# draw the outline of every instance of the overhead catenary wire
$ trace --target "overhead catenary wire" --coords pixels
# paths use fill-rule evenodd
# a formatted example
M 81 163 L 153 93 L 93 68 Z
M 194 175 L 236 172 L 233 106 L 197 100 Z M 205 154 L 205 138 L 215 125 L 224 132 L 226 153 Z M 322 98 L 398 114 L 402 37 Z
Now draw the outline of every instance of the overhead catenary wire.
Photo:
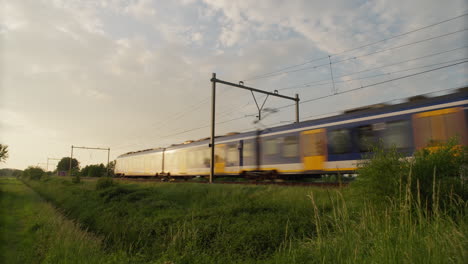
M 331 94 L 306 100 L 300 102 L 300 104 L 302 104 L 320 100 L 326 98 L 338 95 L 347 93 L 366 88 L 386 83 L 402 79 L 408 78 L 426 73 L 442 69 L 459 65 L 465 63 L 467 63 L 468 61 L 464 61 L 456 63 L 428 70 L 403 76 L 383 81 L 359 87 L 341 92 L 335 94 Z M 281 109 L 289 107 L 294 106 L 294 104 L 289 104 L 291 105 L 287 105 L 279 107 L 276 109 Z
M 301 104 L 314 101 L 337 95 L 354 91 L 378 85 L 402 79 L 411 77 L 433 71 L 442 69 L 454 66 L 468 62 L 466 60 L 461 62 L 455 63 L 448 65 L 412 74 L 403 76 L 396 78 L 368 85 L 337 93 L 307 100 L 299 102 Z M 182 134 L 209 127 L 209 124 L 204 126 L 199 127 L 192 129 L 186 130 L 179 133 L 168 135 L 161 138 L 165 138 Z M 215 123 L 220 124 L 226 123 L 245 118 L 250 116 L 243 116 L 241 117 Z M 427 65 L 423 67 L 428 67 L 448 63 L 450 62 L 445 62 L 431 65 Z M 287 108 L 285 107 L 295 106 L 292 104 L 276 108 L 278 109 Z M 405 71 L 409 70 L 413 70 L 417 68 L 423 68 L 421 67 L 415 67 L 415 68 L 403 70 Z M 392 73 L 401 72 L 401 70 Z M 459 59 L 454 61 L 461 60 Z
M 314 118 L 322 116 L 330 116 L 333 114 L 339 114 L 343 113 L 344 109 L 342 110 L 340 110 L 326 113 L 320 114 L 316 114 L 303 117 L 305 118 Z M 454 90 L 455 89 L 460 88 L 460 86 L 456 86 L 458 87 L 447 88 L 433 91 L 421 94 L 417 94 L 423 96 L 441 92 L 445 92 L 450 90 Z M 407 98 L 408 97 L 404 97 L 402 98 L 398 98 L 390 100 L 387 100 L 376 103 L 377 104 L 387 104 L 395 101 L 399 101 Z M 466 87 L 468 84 L 464 84 L 466 85 L 462 85 L 461 87 Z
M 349 76 L 366 72 L 373 71 L 388 67 L 394 66 L 396 65 L 410 62 L 427 58 L 432 57 L 439 55 L 444 54 L 463 49 L 468 48 L 468 44 L 464 46 L 439 52 L 433 53 L 418 57 L 393 63 L 381 66 L 370 68 L 363 70 L 334 77 L 336 78 L 340 78 Z M 325 79 L 324 79 L 316 81 L 308 82 L 296 85 L 280 88 L 276 89 L 279 90 L 285 90 L 289 89 L 298 88 L 309 85 L 310 84 L 319 83 L 325 81 L 332 80 L 329 78 Z
M 364 48 L 393 39 L 414 33 L 425 29 L 449 22 L 468 15 L 468 13 L 463 13 L 463 14 L 444 20 L 425 26 L 412 30 L 399 34 L 389 37 L 373 42 L 372 42 L 356 47 L 341 51 L 337 53 L 326 56 L 320 57 L 306 61 L 307 62 L 292 65 L 284 67 L 278 70 L 250 77 L 243 80 L 244 82 L 258 79 L 270 77 L 269 75 L 278 73 L 290 69 L 298 67 L 329 58 L 329 57 L 336 56 L 346 53 Z
M 374 42 L 370 43 L 357 47 L 342 51 L 338 53 L 332 54 L 329 56 L 336 56 L 339 55 L 356 50 L 387 41 L 394 38 L 400 37 L 406 35 L 434 26 L 457 19 L 464 16 L 468 15 L 468 13 L 464 13 L 464 14 L 433 24 L 413 30 L 407 32 Z M 209 97 L 204 99 L 200 102 L 192 106 L 170 118 L 169 120 L 165 122 L 163 120 L 161 127 L 166 123 L 170 121 L 173 122 L 183 117 L 197 109 L 203 106 L 205 101 L 209 100 Z M 459 32 L 465 31 L 466 29 L 457 31 L 438 36 L 433 37 L 423 40 L 418 40 L 417 43 L 421 43 L 421 42 L 450 35 Z M 377 51 L 373 52 L 373 53 L 386 51 L 390 49 L 394 49 L 405 46 L 411 45 L 411 43 L 406 43 L 406 44 Z M 347 76 L 364 72 L 372 70 L 376 70 L 385 66 L 380 67 L 349 74 Z M 305 63 L 299 65 L 299 66 L 309 64 L 313 61 L 312 60 Z M 444 53 L 445 52 L 439 53 L 428 55 L 433 56 Z M 341 76 L 337 76 L 334 78 L 341 78 L 347 75 L 343 75 Z M 324 57 L 319 59 L 326 59 L 330 57 L 328 56 L 324 56 Z M 360 57 L 365 56 L 369 56 L 370 52 L 369 54 L 360 55 Z M 397 64 L 392 64 L 391 65 L 387 65 L 384 67 L 389 67 Z M 332 63 L 338 63 L 342 61 L 332 61 Z M 298 65 L 290 66 L 290 68 L 298 67 Z M 353 59 L 358 56 L 346 59 L 348 60 Z M 225 111 L 222 115 L 231 111 Z M 304 67 L 299 70 L 305 69 Z M 326 65 L 330 65 L 327 62 Z M 462 48 L 457 48 L 456 50 Z M 421 59 L 421 57 L 416 59 Z M 311 83 L 301 85 L 306 85 Z
M 344 110 L 339 110 L 331 112 L 319 114 L 316 114 L 303 117 L 304 119 L 313 120 L 318 117 L 324 117 L 322 118 L 333 116 L 335 116 L 339 114 L 341 114 L 346 110 L 342 109 Z M 460 86 L 442 89 L 429 92 L 422 94 L 418 94 L 423 96 L 441 92 L 443 92 L 456 89 L 462 87 L 467 87 L 468 83 L 467 84 Z M 382 101 L 376 104 L 387 104 L 395 101 L 399 101 L 407 98 L 408 97 L 404 97 L 402 98 L 394 98 L 396 99 Z M 274 126 L 286 123 L 293 123 L 294 121 L 295 120 L 290 120 L 288 121 L 283 121 L 275 123 L 268 125 L 268 128 L 272 128 Z M 246 129 L 240 131 L 245 132 L 251 130 L 251 128 Z M 315 118 L 313 119 L 308 119 L 310 118 Z
M 357 59 L 360 58 L 373 55 L 384 52 L 408 46 L 417 44 L 436 39 L 463 32 L 468 30 L 466 27 L 464 29 L 428 38 L 396 46 L 364 54 L 340 60 L 332 61 L 325 63 L 317 65 L 286 71 L 278 72 L 267 76 L 261 77 L 262 78 L 267 78 L 285 74 L 293 73 L 306 70 L 315 69 L 328 66 L 335 64 Z M 256 79 L 260 79 L 260 78 L 256 78 Z M 250 79 L 250 80 L 254 80 L 254 79 Z M 329 58 L 332 56 L 328 57 Z
M 468 46 L 465 46 L 457 48 L 448 50 L 431 54 L 399 62 L 377 67 L 356 72 L 339 76 L 335 78 L 340 78 L 361 73 L 375 70 L 396 65 L 408 62 L 430 57 L 462 49 L 468 47 Z M 335 94 L 338 95 L 347 92 L 353 91 L 380 84 L 399 79 L 410 77 L 408 76 L 404 76 L 402 77 L 386 81 L 379 83 L 357 88 L 339 93 Z M 164 136 L 158 138 L 165 138 L 182 134 L 197 130 L 208 127 L 210 126 L 208 125 L 187 130 L 174 134 Z M 299 86 L 295 86 L 295 88 L 306 87 L 310 87 L 310 83 L 317 83 L 331 79 L 326 79 L 324 80 L 316 81 L 309 83 L 302 84 Z M 221 124 L 237 120 L 248 117 L 249 116 L 244 116 L 236 118 L 225 121 L 218 122 L 217 124 Z M 326 98 L 333 95 L 327 95 L 327 96 L 317 98 L 313 99 L 315 100 Z M 285 105 L 287 106 L 282 106 L 276 109 L 281 109 L 292 106 L 294 105 Z M 277 90 L 291 89 L 293 87 L 289 87 L 285 88 L 281 88 Z M 300 104 L 305 103 L 311 101 L 309 100 L 300 102 Z M 118 146 L 120 147 L 115 147 L 115 149 L 120 149 L 124 147 Z M 249 102 L 241 107 L 244 107 L 250 104 Z M 424 72 L 420 73 L 416 73 L 415 75 L 425 73 Z M 438 70 L 439 68 L 428 71 Z M 402 71 L 406 71 L 411 69 L 401 70 Z M 225 111 L 224 113 L 231 112 L 229 111 Z M 429 65 L 423 67 L 429 67 Z M 454 65 L 448 65 L 449 67 Z M 344 81 L 339 81 L 340 83 Z M 447 62 L 443 62 L 442 64 Z M 200 103 L 204 101 L 202 100 Z
M 360 80 L 385 76 L 391 75 L 397 73 L 409 71 L 417 69 L 426 68 L 444 64 L 466 60 L 468 59 L 468 57 L 463 57 L 465 58 L 461 58 L 453 60 L 426 65 L 399 70 L 390 72 L 386 72 L 369 76 L 368 76 L 352 79 L 338 81 L 334 81 L 334 83 L 342 83 Z M 325 85 L 332 84 L 332 82 L 327 82 L 323 83 L 319 83 L 315 84 L 303 85 L 299 87 L 289 88 L 277 89 L 279 90 L 283 90 L 296 89 L 312 87 Z M 350 76 L 350 74 L 345 75 L 334 78 L 341 78 L 346 76 Z M 329 80 L 331 79 L 326 79 Z
M 341 94 L 347 93 L 366 88 L 402 79 L 411 77 L 430 72 L 458 65 L 468 62 L 468 60 L 460 62 L 424 71 L 408 75 L 403 76 L 396 78 L 360 87 L 344 91 L 339 93 L 315 98 L 307 100 L 300 102 L 301 104 L 319 100 L 329 97 Z M 209 127 L 209 125 L 202 126 L 186 130 L 173 134 L 167 135 L 161 138 L 173 137 L 174 136 L 190 132 Z M 223 121 L 215 123 L 218 125 L 242 119 L 253 116 L 252 114 L 248 116 L 243 116 Z M 279 109 L 285 108 L 287 107 L 294 106 L 294 104 L 276 108 Z

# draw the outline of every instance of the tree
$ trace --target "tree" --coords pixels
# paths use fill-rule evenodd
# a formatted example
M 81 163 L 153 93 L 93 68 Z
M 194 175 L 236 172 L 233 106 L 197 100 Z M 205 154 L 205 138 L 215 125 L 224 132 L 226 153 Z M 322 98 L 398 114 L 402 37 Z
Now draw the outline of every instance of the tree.
M 39 167 L 29 166 L 28 168 L 23 171 L 23 176 L 33 180 L 39 180 L 45 175 L 45 171 L 41 168 Z
M 108 176 L 112 177 L 116 176 L 114 174 L 116 162 L 114 159 L 114 161 L 110 161 L 108 165 L 107 167 L 106 165 L 106 169 L 108 170 Z
M 3 162 L 4 161 L 9 157 L 8 152 L 8 146 L 3 144 L 0 144 L 0 162 Z
M 69 171 L 70 167 L 70 157 L 64 157 L 58 162 L 57 167 L 57 171 Z M 79 162 L 74 157 L 72 160 L 72 171 L 76 171 L 79 170 Z
M 93 165 L 88 165 L 84 167 L 81 171 L 81 176 L 88 177 L 101 177 L 106 176 L 106 168 L 102 163 L 98 165 L 97 164 Z
M 13 177 L 17 177 L 21 175 L 22 171 L 20 170 L 15 169 L 3 168 L 4 169 L 0 169 L 0 176 Z

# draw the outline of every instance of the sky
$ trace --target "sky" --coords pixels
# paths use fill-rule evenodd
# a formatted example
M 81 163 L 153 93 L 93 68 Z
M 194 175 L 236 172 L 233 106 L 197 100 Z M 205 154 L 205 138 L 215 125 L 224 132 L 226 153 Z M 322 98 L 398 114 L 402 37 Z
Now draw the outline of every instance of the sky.
M 468 2 L 464 0 L 377 0 L 369 1 L 255 0 L 171 0 L 161 1 L 139 0 L 12 0 L 0 1 L 0 143 L 9 146 L 9 157 L 0 167 L 23 169 L 30 165 L 46 167 L 47 158 L 61 158 L 70 155 L 71 146 L 111 148 L 111 160 L 126 152 L 159 147 L 210 136 L 211 77 L 214 72 L 219 79 L 236 83 L 243 80 L 245 85 L 290 96 L 300 95 L 300 120 L 307 120 L 338 113 L 344 110 L 384 102 L 397 103 L 408 97 L 433 92 L 437 95 L 447 93 L 446 89 L 466 86 L 468 82 L 467 63 L 461 63 L 468 58 Z M 255 122 L 258 111 L 250 92 L 218 84 L 216 100 L 217 135 L 253 130 L 292 123 L 296 115 L 290 101 L 269 96 L 260 122 Z M 75 149 L 74 154 L 82 166 L 107 162 L 107 152 Z M 327 98 L 306 102 L 311 99 L 337 93 Z M 264 96 L 257 93 L 257 99 L 263 103 Z M 49 169 L 55 166 L 51 159 Z M 391 80 L 413 74 L 414 76 Z M 365 88 L 342 93 L 360 87 Z

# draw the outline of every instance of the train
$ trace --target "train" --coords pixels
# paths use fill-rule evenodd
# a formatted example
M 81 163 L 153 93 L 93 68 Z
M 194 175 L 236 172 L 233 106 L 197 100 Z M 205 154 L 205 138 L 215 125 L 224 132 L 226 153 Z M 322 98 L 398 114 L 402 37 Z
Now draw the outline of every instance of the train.
M 232 133 L 215 137 L 215 158 L 214 175 L 224 177 L 234 176 L 239 177 L 277 178 L 317 176 L 327 174 L 355 174 L 359 161 L 366 158 L 372 150 L 372 145 L 379 143 L 385 148 L 394 148 L 408 156 L 423 148 L 445 142 L 451 138 L 456 137 L 459 143 L 466 146 L 468 142 L 468 87 L 463 87 L 450 94 L 431 97 L 423 95 L 412 97 L 399 104 L 377 104 L 345 111 L 341 114 L 323 118 L 242 133 Z M 210 174 L 210 138 L 205 138 L 194 141 L 189 141 L 164 148 L 151 149 L 126 153 L 116 158 L 115 175 L 125 177 L 143 177 L 180 178 L 205 177 Z

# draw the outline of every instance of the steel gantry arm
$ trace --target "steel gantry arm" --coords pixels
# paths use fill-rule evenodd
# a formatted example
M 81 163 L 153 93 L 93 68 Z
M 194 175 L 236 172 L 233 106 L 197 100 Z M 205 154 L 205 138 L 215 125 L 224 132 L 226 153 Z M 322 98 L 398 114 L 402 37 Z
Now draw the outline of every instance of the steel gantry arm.
M 297 94 L 293 97 L 278 94 L 278 91 L 270 92 L 246 86 L 241 82 L 238 84 L 221 80 L 216 78 L 216 73 L 213 73 L 210 81 L 212 82 L 212 96 L 211 119 L 211 137 L 210 144 L 211 152 L 210 173 L 209 182 L 212 183 L 214 174 L 215 158 L 215 112 L 216 90 L 216 83 L 220 83 L 226 85 L 243 89 L 251 91 L 259 113 L 258 118 L 261 119 L 261 112 L 269 95 L 295 101 L 296 110 L 296 114 L 295 119 L 297 124 L 299 121 L 299 95 Z M 263 103 L 260 108 L 255 97 L 254 92 L 265 94 L 267 95 Z
M 72 172 L 72 168 L 73 150 L 75 149 L 79 149 L 98 150 L 104 150 L 108 152 L 107 159 L 107 163 L 106 176 L 109 176 L 109 172 L 110 154 L 110 148 L 106 148 L 90 147 L 85 147 L 73 146 L 72 144 L 71 148 L 71 152 L 69 166 L 69 173 L 71 177 Z

